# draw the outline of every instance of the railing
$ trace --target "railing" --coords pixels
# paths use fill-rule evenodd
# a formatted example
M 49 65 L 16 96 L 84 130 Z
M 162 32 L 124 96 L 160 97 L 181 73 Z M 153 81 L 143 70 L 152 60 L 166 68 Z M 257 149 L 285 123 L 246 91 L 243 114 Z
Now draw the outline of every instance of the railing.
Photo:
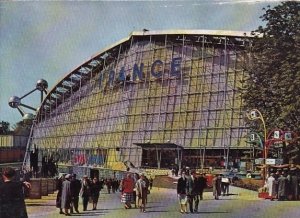
M 33 131 L 35 123 L 35 120 L 33 120 L 33 123 L 32 123 L 30 132 L 27 143 L 26 148 L 26 149 L 23 161 L 21 171 L 22 176 L 24 172 L 24 171 L 26 168 L 26 163 L 29 157 L 31 146 Z

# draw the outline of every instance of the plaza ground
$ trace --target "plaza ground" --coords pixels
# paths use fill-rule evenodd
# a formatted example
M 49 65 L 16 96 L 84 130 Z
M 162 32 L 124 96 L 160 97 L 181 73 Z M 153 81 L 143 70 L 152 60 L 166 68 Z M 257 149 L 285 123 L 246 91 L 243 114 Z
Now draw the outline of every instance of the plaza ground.
M 239 218 L 258 217 L 274 218 L 281 217 L 287 218 L 285 217 L 293 218 L 300 217 L 300 201 L 273 201 L 261 199 L 257 197 L 257 192 L 230 186 L 230 196 L 221 196 L 219 200 L 214 200 L 211 192 L 204 192 L 204 200 L 199 202 L 199 212 L 196 214 L 180 214 L 176 191 L 175 189 L 160 188 L 154 187 L 149 195 L 146 213 L 142 213 L 137 209 L 133 209 L 125 210 L 120 202 L 120 193 L 108 194 L 106 189 L 102 190 L 100 196 L 98 206 L 98 210 L 92 211 L 90 203 L 87 211 L 71 215 L 75 217 L 89 217 L 91 218 L 100 217 L 122 218 L 131 217 L 129 218 L 138 217 L 207 217 L 211 218 L 222 217 L 226 218 L 233 217 Z M 29 218 L 33 218 L 44 217 L 42 218 L 67 217 L 64 215 L 58 214 L 59 210 L 55 208 L 55 202 L 56 194 L 52 194 L 40 199 L 32 200 L 27 198 L 26 202 Z M 79 210 L 82 211 L 82 205 L 80 202 Z

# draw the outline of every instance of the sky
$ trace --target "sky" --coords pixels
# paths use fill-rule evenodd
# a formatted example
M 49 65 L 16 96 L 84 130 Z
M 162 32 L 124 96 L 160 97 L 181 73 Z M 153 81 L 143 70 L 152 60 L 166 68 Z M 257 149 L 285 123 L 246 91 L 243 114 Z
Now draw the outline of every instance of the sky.
M 145 28 L 151 30 L 190 29 L 251 31 L 263 24 L 259 17 L 264 13 L 262 9 L 268 5 L 273 7 L 281 2 L 276 0 L 228 0 L 160 1 L 97 1 L 0 1 L 0 121 L 6 121 L 12 125 L 21 120 L 22 116 L 17 110 L 9 107 L 8 101 L 11 96 L 22 96 L 34 89 L 37 81 L 42 78 L 48 81 L 49 90 L 67 74 L 105 48 L 128 36 L 133 31 L 138 31 Z M 35 92 L 21 101 L 23 103 L 36 108 L 40 103 L 40 92 Z M 25 108 L 25 112 L 33 112 Z

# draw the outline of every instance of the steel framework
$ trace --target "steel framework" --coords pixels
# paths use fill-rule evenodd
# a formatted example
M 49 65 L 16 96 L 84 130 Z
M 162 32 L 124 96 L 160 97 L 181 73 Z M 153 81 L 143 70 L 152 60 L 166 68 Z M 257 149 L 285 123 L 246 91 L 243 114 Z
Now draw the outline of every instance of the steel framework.
M 43 154 L 54 155 L 59 162 L 77 165 L 94 165 L 117 169 L 125 161 L 130 160 L 135 166 L 140 166 L 141 162 L 142 150 L 136 143 L 158 143 L 171 142 L 184 148 L 205 150 L 210 149 L 224 149 L 224 154 L 231 149 L 244 149 L 250 147 L 245 143 L 248 131 L 243 120 L 242 101 L 240 91 L 245 85 L 244 81 L 247 76 L 245 67 L 249 60 L 249 54 L 245 48 L 250 42 L 250 33 L 194 30 L 195 31 L 153 31 L 133 32 L 129 37 L 106 49 L 93 57 L 69 73 L 53 87 L 44 100 L 38 112 L 33 130 L 32 143 L 36 145 Z

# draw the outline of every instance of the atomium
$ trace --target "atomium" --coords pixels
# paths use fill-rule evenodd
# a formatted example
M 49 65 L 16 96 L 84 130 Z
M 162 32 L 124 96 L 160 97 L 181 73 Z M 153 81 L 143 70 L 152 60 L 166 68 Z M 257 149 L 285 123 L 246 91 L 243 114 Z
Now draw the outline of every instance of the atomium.
M 43 100 L 43 93 L 47 94 L 48 83 L 47 81 L 43 79 L 39 79 L 36 84 L 36 88 L 30 91 L 21 97 L 14 96 L 10 97 L 8 103 L 10 107 L 18 109 L 23 118 L 23 121 L 33 120 L 35 117 L 34 115 L 30 113 L 26 113 L 22 107 L 28 108 L 29 109 L 35 111 L 35 112 L 39 110 L 39 107 L 37 108 L 32 107 L 28 105 L 22 103 L 21 100 L 27 96 L 38 90 L 41 94 L 41 103 Z
M 21 99 L 20 98 L 16 96 L 12 96 L 11 98 L 10 96 L 9 102 L 8 102 L 10 107 L 15 108 L 19 107 L 21 103 Z
M 38 80 L 36 84 L 36 88 L 40 91 L 43 91 L 47 89 L 48 87 L 48 82 L 46 80 L 42 79 L 41 79 L 39 80 Z
M 23 120 L 30 120 L 34 119 L 34 115 L 32 113 L 28 113 L 23 116 Z
M 24 114 L 23 118 L 23 122 L 27 124 L 31 124 L 35 117 L 36 116 L 31 113 L 27 113 L 25 114 Z

